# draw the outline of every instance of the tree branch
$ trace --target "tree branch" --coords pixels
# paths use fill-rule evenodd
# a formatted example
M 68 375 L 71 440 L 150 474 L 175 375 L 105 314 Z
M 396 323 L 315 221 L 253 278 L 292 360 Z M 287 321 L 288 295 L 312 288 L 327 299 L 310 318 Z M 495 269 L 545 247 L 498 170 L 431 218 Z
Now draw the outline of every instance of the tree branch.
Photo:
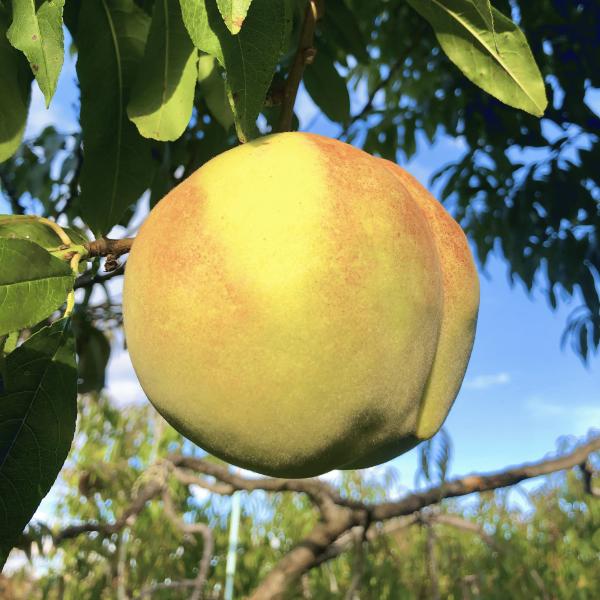
M 586 489 L 591 489 L 592 467 L 585 466 L 592 453 L 600 450 L 600 435 L 563 456 L 507 469 L 495 473 L 465 476 L 421 492 L 413 493 L 398 501 L 376 504 L 369 504 L 344 498 L 327 483 L 318 479 L 282 479 L 268 478 L 250 479 L 231 472 L 226 466 L 201 459 L 180 455 L 172 455 L 162 461 L 161 469 L 165 476 L 148 482 L 138 493 L 133 502 L 114 523 L 85 523 L 69 527 L 53 535 L 56 544 L 84 533 L 97 532 L 109 535 L 132 523 L 148 501 L 164 495 L 167 478 L 174 476 L 185 485 L 199 485 L 220 494 L 230 494 L 238 490 L 253 491 L 305 493 L 320 511 L 320 520 L 310 533 L 282 558 L 268 574 L 251 596 L 251 600 L 271 600 L 282 597 L 294 581 L 311 569 L 339 555 L 350 547 L 359 533 L 368 541 L 423 521 L 422 508 L 440 503 L 444 498 L 452 498 L 514 485 L 524 480 L 576 467 L 584 469 Z M 179 587 L 191 587 L 197 591 L 204 583 L 212 550 L 208 527 L 203 524 L 183 525 L 204 536 L 205 550 L 197 579 L 173 583 Z M 449 525 L 478 533 L 491 545 L 491 540 L 477 525 L 450 515 L 427 516 L 430 522 Z M 179 519 L 167 498 L 164 509 L 170 517 Z M 194 475 L 190 471 L 214 478 L 216 482 L 212 483 Z M 164 589 L 164 584 L 157 584 L 151 589 Z
M 316 24 L 322 17 L 324 13 L 324 0 L 308 0 L 305 18 L 302 29 L 298 48 L 283 90 L 282 104 L 278 127 L 279 132 L 291 131 L 295 103 L 298 91 L 306 66 L 314 61 L 316 51 L 313 46 Z

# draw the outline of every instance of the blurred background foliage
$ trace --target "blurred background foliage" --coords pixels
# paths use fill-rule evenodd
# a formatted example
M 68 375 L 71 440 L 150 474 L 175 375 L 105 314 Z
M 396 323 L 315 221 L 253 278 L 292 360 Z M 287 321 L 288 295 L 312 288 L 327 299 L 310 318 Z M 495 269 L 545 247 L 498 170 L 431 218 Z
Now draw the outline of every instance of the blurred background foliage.
M 360 539 L 344 553 L 306 574 L 288 594 L 289 599 L 307 598 L 424 599 L 506 598 L 595 600 L 600 584 L 600 500 L 585 493 L 579 470 L 543 478 L 527 490 L 517 487 L 457 500 L 447 500 L 421 513 L 419 519 L 408 526 L 405 519 L 388 522 L 375 538 L 365 545 Z M 29 551 L 32 563 L 25 562 L 8 578 L 0 578 L 2 599 L 85 600 L 139 598 L 155 584 L 194 577 L 203 552 L 202 536 L 185 535 L 166 517 L 162 501 L 151 501 L 127 529 L 111 535 L 84 534 L 53 547 L 42 524 L 29 527 L 28 540 L 37 540 Z M 118 409 L 104 396 L 86 396 L 74 449 L 63 472 L 60 497 L 56 502 L 53 527 L 88 521 L 114 521 L 131 503 L 133 494 L 149 477 L 147 469 L 157 457 L 183 450 L 199 454 L 148 405 Z M 319 515 L 307 497 L 293 493 L 273 494 L 257 492 L 243 495 L 234 597 L 241 598 L 250 593 L 284 554 L 308 533 Z M 221 496 L 176 482 L 169 489 L 177 511 L 190 523 L 206 523 L 214 530 L 215 546 L 204 598 L 223 598 L 231 497 Z M 343 496 L 375 502 L 390 498 L 390 490 L 404 491 L 393 466 L 374 474 L 371 470 L 341 473 L 336 481 Z M 189 590 L 154 590 L 151 597 L 166 600 L 189 597 Z M 557 452 L 564 453 L 573 448 L 576 439 L 561 439 Z

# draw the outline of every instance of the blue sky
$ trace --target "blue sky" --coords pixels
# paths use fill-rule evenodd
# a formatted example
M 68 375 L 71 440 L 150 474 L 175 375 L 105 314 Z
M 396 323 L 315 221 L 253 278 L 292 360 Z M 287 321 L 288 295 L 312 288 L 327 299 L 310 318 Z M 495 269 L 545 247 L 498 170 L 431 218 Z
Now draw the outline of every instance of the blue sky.
M 463 387 L 445 426 L 453 439 L 454 453 L 451 469 L 452 474 L 497 469 L 507 465 L 536 459 L 553 450 L 558 437 L 564 435 L 584 436 L 590 428 L 600 428 L 600 360 L 594 357 L 587 369 L 570 349 L 560 350 L 560 340 L 568 313 L 574 307 L 564 306 L 554 313 L 538 292 L 529 296 L 520 285 L 511 286 L 508 281 L 506 265 L 496 257 L 491 260 L 482 274 L 481 310 L 475 346 Z M 27 132 L 30 136 L 49 123 L 67 131 L 74 127 L 76 90 L 73 84 L 74 72 L 72 61 L 68 60 L 49 112 L 45 109 L 41 92 L 34 86 L 32 109 Z M 432 148 L 421 142 L 417 154 L 406 167 L 426 185 L 432 172 L 460 153 L 460 141 L 444 138 Z M 116 350 L 111 361 L 108 390 L 119 404 L 146 400 L 134 375 L 126 353 Z M 302 124 L 312 123 L 312 131 L 332 135 L 338 132 L 324 117 L 314 119 L 316 109 L 306 94 L 301 93 L 298 106 Z M 416 466 L 416 451 L 412 451 L 394 462 L 400 471 L 403 485 L 411 487 Z M 355 106 L 362 105 L 360 93 L 352 99 Z

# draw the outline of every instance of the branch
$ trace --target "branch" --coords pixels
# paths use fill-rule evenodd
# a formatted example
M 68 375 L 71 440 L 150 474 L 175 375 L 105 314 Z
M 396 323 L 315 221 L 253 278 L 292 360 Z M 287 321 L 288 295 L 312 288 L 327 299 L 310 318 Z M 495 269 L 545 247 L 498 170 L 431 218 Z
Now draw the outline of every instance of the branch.
M 594 470 L 590 462 L 587 458 L 580 466 L 584 479 L 585 492 L 596 498 L 600 498 L 600 488 L 596 488 L 593 484 Z
M 283 132 L 291 130 L 293 117 L 294 107 L 298 91 L 304 72 L 306 65 L 311 64 L 314 60 L 316 54 L 316 50 L 313 46 L 315 31 L 317 22 L 321 19 L 324 13 L 324 0 L 308 0 L 308 4 L 300 38 L 299 46 L 289 73 L 283 90 L 282 105 L 278 127 L 278 131 Z
M 89 253 L 89 257 L 106 257 L 115 260 L 125 254 L 129 253 L 134 241 L 134 238 L 113 239 L 104 237 L 87 243 L 85 246 Z
M 74 289 L 78 289 L 89 288 L 97 284 L 103 284 L 112 279 L 123 274 L 124 272 L 124 265 L 120 265 L 115 269 L 104 275 L 98 275 L 90 276 L 89 274 L 85 274 L 77 278 L 74 285 Z
M 380 504 L 373 507 L 372 511 L 374 520 L 384 520 L 397 516 L 408 515 L 430 505 L 438 503 L 442 499 L 462 496 L 477 492 L 484 492 L 514 485 L 524 480 L 572 468 L 585 462 L 590 454 L 600 450 L 600 435 L 587 443 L 580 446 L 570 453 L 561 457 L 528 464 L 494 473 L 482 475 L 471 475 L 448 482 L 420 493 L 412 494 L 397 502 Z
M 132 522 L 148 501 L 162 494 L 166 487 L 167 476 L 174 476 L 186 485 L 200 485 L 220 494 L 230 494 L 238 490 L 276 492 L 297 492 L 306 494 L 320 511 L 320 520 L 310 533 L 282 558 L 268 574 L 251 596 L 251 600 L 271 600 L 282 597 L 294 581 L 311 569 L 337 556 L 347 549 L 360 531 L 367 542 L 380 535 L 397 531 L 423 521 L 423 515 L 419 513 L 423 508 L 440 503 L 443 499 L 457 497 L 514 485 L 524 480 L 576 467 L 584 468 L 591 454 L 600 450 L 600 435 L 563 456 L 487 474 L 465 476 L 421 492 L 411 494 L 396 502 L 369 504 L 344 498 L 327 483 L 318 479 L 280 479 L 270 478 L 248 479 L 229 471 L 226 466 L 201 459 L 180 455 L 172 455 L 162 461 L 165 477 L 159 481 L 150 481 L 141 489 L 131 506 L 112 524 L 93 522 L 71 526 L 53 536 L 56 543 L 87 532 L 114 533 Z M 476 532 L 490 542 L 476 525 L 448 515 L 430 517 L 433 523 L 445 524 Z M 211 548 L 206 524 L 189 525 L 205 537 L 205 548 Z M 178 587 L 196 587 L 203 568 L 199 568 L 199 578 L 176 583 Z M 585 467 L 587 474 L 584 483 L 589 490 L 591 485 L 591 467 Z M 215 483 L 209 482 L 188 471 L 215 478 Z M 173 513 L 167 500 L 165 506 L 166 514 Z M 163 589 L 165 584 L 157 584 L 151 589 Z M 208 549 L 202 558 L 207 561 Z

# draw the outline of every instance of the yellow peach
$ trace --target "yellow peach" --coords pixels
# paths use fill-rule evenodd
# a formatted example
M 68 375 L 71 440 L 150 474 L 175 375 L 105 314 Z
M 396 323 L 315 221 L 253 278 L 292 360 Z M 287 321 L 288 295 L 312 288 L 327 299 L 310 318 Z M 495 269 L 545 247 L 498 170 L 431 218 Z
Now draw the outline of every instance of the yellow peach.
M 127 264 L 123 299 L 126 338 L 134 368 L 149 399 L 174 427 L 205 450 L 232 463 L 265 474 L 284 477 L 309 477 L 334 469 L 366 467 L 389 460 L 438 431 L 460 387 L 473 342 L 478 305 L 478 278 L 464 234 L 438 202 L 402 169 L 341 142 L 312 134 L 286 133 L 269 136 L 238 147 L 211 160 L 171 192 L 152 211 L 136 238 Z

